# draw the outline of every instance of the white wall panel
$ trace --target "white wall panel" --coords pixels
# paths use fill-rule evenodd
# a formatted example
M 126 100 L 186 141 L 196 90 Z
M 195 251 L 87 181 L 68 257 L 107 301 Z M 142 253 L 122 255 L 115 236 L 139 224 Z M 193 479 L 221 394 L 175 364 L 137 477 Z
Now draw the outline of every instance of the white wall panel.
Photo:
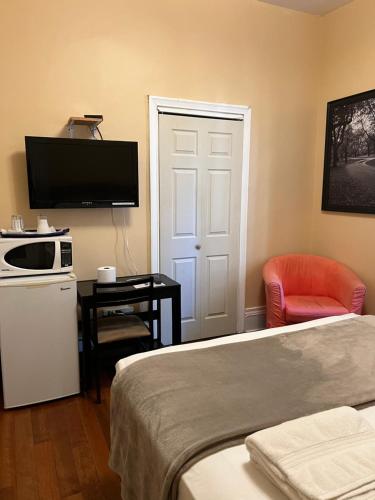
M 208 256 L 207 261 L 208 271 L 207 275 L 208 279 L 207 287 L 208 297 L 208 301 L 207 316 L 209 317 L 221 315 L 222 316 L 227 314 L 227 293 L 229 289 L 228 278 L 228 255 L 222 255 L 218 256 Z
M 209 208 L 208 212 L 209 220 L 208 229 L 209 227 L 208 235 L 229 234 L 230 209 L 231 177 L 231 172 L 228 170 L 209 170 Z
M 232 133 L 222 133 L 210 132 L 209 135 L 210 147 L 210 151 L 209 155 L 219 157 L 232 157 Z
M 196 258 L 180 258 L 173 260 L 173 278 L 181 284 L 181 317 L 183 322 L 185 321 L 194 320 L 196 316 L 196 306 L 195 302 L 196 288 Z
M 197 207 L 197 171 L 194 169 L 173 169 L 173 190 L 174 194 L 173 199 L 174 228 L 173 237 L 190 237 L 196 235 Z
M 197 131 L 189 130 L 177 130 L 173 130 L 174 136 L 174 154 L 181 155 L 193 155 L 193 156 L 197 155 L 198 135 Z

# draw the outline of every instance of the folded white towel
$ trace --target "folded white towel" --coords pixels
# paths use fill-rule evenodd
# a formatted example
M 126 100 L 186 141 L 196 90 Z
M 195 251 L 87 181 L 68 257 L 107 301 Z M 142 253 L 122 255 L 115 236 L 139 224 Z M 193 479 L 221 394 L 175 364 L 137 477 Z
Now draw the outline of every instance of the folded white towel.
M 253 462 L 291 499 L 306 500 L 358 499 L 365 500 L 375 499 L 375 431 L 365 419 L 355 410 L 349 407 L 342 407 L 286 422 L 280 425 L 257 432 L 247 437 L 245 441 Z

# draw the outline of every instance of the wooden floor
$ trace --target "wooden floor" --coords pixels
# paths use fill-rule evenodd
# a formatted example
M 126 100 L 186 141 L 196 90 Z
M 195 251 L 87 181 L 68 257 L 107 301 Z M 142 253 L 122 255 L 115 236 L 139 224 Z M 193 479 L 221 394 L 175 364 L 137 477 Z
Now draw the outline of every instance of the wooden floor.
M 57 499 L 78 500 L 120 500 L 120 480 L 108 467 L 109 443 L 109 396 L 110 376 L 104 375 L 103 401 L 101 405 L 95 405 L 93 394 L 86 397 L 78 396 L 25 408 L 14 410 L 0 410 L 0 500 L 14 499 L 21 500 L 53 500 Z

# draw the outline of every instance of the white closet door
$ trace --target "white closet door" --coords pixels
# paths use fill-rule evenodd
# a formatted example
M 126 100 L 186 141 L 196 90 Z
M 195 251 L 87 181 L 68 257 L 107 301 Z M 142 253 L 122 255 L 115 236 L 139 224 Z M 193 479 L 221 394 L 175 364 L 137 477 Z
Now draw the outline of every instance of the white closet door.
M 239 262 L 239 237 L 243 123 L 239 121 L 172 115 L 159 115 L 160 211 L 160 271 L 180 282 L 182 287 L 182 340 L 187 341 L 236 332 L 237 293 Z M 167 310 L 163 310 L 163 333 L 169 321 Z

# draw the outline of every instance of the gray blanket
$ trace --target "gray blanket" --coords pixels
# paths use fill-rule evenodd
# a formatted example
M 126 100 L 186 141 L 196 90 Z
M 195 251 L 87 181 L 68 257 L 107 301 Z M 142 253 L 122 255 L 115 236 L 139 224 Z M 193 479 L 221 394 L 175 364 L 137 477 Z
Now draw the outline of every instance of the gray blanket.
M 254 340 L 223 345 L 183 352 L 162 354 L 135 362 L 116 376 L 112 386 L 111 413 L 111 450 L 110 465 L 122 478 L 122 499 L 127 500 L 164 500 L 177 498 L 179 479 L 184 471 L 203 457 L 232 445 L 239 444 L 252 432 L 289 420 L 342 405 L 354 406 L 375 400 L 375 317 L 364 316 L 302 331 Z

